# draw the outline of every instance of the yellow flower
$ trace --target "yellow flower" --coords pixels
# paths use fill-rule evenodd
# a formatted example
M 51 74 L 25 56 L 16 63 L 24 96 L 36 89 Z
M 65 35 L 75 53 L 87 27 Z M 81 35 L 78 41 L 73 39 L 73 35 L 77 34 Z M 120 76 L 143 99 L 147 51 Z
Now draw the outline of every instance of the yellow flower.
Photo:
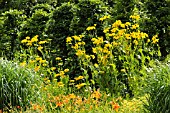
M 56 70 L 56 67 L 51 67 L 52 72 L 53 71 Z
M 112 47 L 112 45 L 108 43 L 108 44 L 103 45 L 107 48 L 107 47 L 110 48 Z
M 35 61 L 36 60 L 30 60 L 29 63 L 33 64 Z
M 153 40 L 153 42 L 154 44 L 158 42 L 159 40 L 160 39 L 157 39 Z
M 121 25 L 122 24 L 121 20 L 116 20 L 116 22 L 112 24 L 113 29 L 115 26 L 115 28 Z
M 34 71 L 38 71 L 40 68 L 40 66 L 38 66 L 34 68 Z
M 159 35 L 154 35 L 152 38 L 152 40 L 154 44 L 158 42 L 160 40 L 155 38 L 159 37 L 157 36 Z
M 31 42 L 37 42 L 38 40 L 38 35 L 34 36 L 31 40 Z
M 97 69 L 99 66 L 96 62 L 94 65 Z
M 60 75 L 60 74 L 56 74 L 55 77 L 61 76 Z
M 82 43 L 81 41 L 82 45 L 85 45 L 85 42 L 82 41 Z
M 151 42 L 150 41 L 150 39 L 147 39 L 147 43 Z
M 137 32 L 133 32 L 131 33 L 130 34 L 132 38 L 137 38 L 136 33 Z
M 25 45 L 29 46 L 32 46 L 32 42 L 29 42 Z
M 76 40 L 81 41 L 81 38 L 78 36 L 71 36 Z
M 87 84 L 85 83 L 80 83 L 82 84 L 78 84 L 74 87 L 78 87 L 76 88 L 79 89 Z
M 37 62 L 38 61 L 42 60 L 42 58 L 40 57 L 36 57 Z
M 92 48 L 93 53 L 97 53 L 97 49 L 96 48 Z
M 62 82 L 58 82 L 57 84 L 59 87 L 63 87 L 64 85 Z
M 39 61 L 41 64 L 46 62 L 46 60 L 39 60 Z
M 127 27 L 131 25 L 131 23 L 130 22 L 126 22 L 125 25 L 126 27 L 127 25 Z
M 25 38 L 28 40 L 31 38 L 28 36 Z
M 44 67 L 48 65 L 46 64 L 42 64 Z
M 39 44 L 43 44 L 48 42 L 47 41 L 40 41 Z
M 90 55 L 93 60 L 95 57 L 94 55 Z
M 26 43 L 27 41 L 27 39 L 24 39 L 20 42 L 22 43 Z
M 103 43 L 103 37 L 98 37 L 98 39 L 94 38 L 90 39 L 94 42 L 92 43 L 98 45 Z
M 56 57 L 56 60 L 61 60 L 61 58 L 60 57 Z
M 69 69 L 64 69 L 64 72 L 69 72 Z
M 121 36 L 125 33 L 126 30 L 124 29 L 122 29 L 118 31 L 118 35 Z
M 121 28 L 125 28 L 125 24 L 121 24 L 120 26 Z
M 81 50 L 77 50 L 76 54 L 77 56 L 81 56 L 85 54 L 85 51 Z
M 106 18 L 101 17 L 99 20 L 100 21 L 102 21 Z
M 58 63 L 59 66 L 63 65 L 63 63 Z
M 117 40 L 118 38 L 119 40 L 120 36 L 114 36 L 113 38 Z
M 76 50 L 77 48 L 78 50 L 79 46 L 76 42 L 75 46 L 72 46 L 72 48 Z
M 86 31 L 87 29 L 87 31 L 96 29 L 95 26 L 88 26 L 90 27 L 87 27 Z
M 110 15 L 105 15 L 105 16 L 100 18 L 99 21 L 102 21 L 108 18 L 110 18 Z
M 67 43 L 71 43 L 72 39 L 71 37 L 67 37 L 66 40 Z
M 85 77 L 82 76 L 77 77 L 73 78 L 77 81 L 83 79 Z
M 135 40 L 132 42 L 136 45 L 138 45 L 138 41 L 136 40 Z
M 130 34 L 125 34 L 125 38 L 127 39 L 131 39 L 131 38 Z
M 89 55 L 85 55 L 85 58 L 88 59 L 91 57 Z
M 131 28 L 134 29 L 138 28 L 140 26 L 138 24 L 134 24 L 134 26 L 133 24 Z
M 118 46 L 118 43 L 114 41 L 112 42 L 113 46 Z
M 41 46 L 39 46 L 38 49 L 40 51 L 44 48 Z
M 135 20 L 139 20 L 140 18 L 140 16 L 138 15 L 132 15 L 129 17 Z
M 110 27 L 109 29 L 109 27 L 106 28 L 102 31 L 105 33 L 109 32 Z
M 73 94 L 69 94 L 69 98 L 72 99 L 76 98 L 76 95 L 72 93 Z
M 115 28 L 111 29 L 111 32 L 114 33 L 118 30 L 118 28 Z
M 61 77 L 63 77 L 65 73 L 64 71 L 60 71 L 60 73 L 59 73 Z
M 70 80 L 71 83 L 72 81 L 72 83 L 76 81 L 74 80 Z
M 20 66 L 24 67 L 26 64 L 25 60 L 24 62 L 20 63 Z

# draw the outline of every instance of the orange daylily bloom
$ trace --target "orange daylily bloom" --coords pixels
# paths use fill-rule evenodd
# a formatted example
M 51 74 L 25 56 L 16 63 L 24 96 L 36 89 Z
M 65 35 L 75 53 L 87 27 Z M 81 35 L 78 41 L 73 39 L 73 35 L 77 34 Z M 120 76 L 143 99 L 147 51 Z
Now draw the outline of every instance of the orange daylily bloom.
M 57 102 L 56 105 L 56 107 L 60 107 L 64 104 L 61 102 Z

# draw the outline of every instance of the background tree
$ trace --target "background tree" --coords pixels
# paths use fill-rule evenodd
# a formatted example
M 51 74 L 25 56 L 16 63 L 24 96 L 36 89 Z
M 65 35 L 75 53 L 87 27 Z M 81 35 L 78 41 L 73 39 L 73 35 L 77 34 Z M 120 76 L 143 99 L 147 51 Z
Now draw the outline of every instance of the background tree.
M 144 22 L 143 25 L 143 30 L 149 34 L 151 35 L 158 34 L 159 38 L 159 43 L 162 55 L 164 58 L 169 52 L 170 54 L 170 41 L 169 43 L 170 37 L 170 0 L 146 0 L 144 3 L 144 5 L 146 9 L 147 13 L 147 17 Z
M 10 10 L 3 13 L 2 12 L 1 19 L 2 19 L 1 21 L 2 25 L 1 23 L 0 35 L 1 33 L 0 42 L 0 55 L 6 56 L 6 57 L 10 59 L 14 57 L 15 50 L 18 49 L 17 47 L 19 43 L 18 34 L 20 30 L 20 26 L 23 21 L 25 20 L 26 16 L 27 15 L 24 15 L 23 11 L 14 10 Z

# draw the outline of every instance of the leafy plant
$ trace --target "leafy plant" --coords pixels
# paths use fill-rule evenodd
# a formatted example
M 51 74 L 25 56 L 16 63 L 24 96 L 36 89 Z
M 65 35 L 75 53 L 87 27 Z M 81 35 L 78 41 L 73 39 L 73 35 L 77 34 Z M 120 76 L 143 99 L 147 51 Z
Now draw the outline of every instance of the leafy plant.
M 148 110 L 151 113 L 169 113 L 170 111 L 170 85 L 166 86 L 167 85 L 156 84 L 158 85 L 155 85 L 154 89 L 153 87 L 149 94 L 149 96 L 147 100 L 147 104 L 146 102 L 144 106 L 145 108 L 146 113 Z
M 0 18 L 1 18 L 1 23 L 2 23 L 0 31 L 1 38 L 0 39 L 0 53 L 1 57 L 2 55 L 8 57 L 6 58 L 12 59 L 14 57 L 14 53 L 18 50 L 17 46 L 18 48 L 19 39 L 16 37 L 18 37 L 18 33 L 20 29 L 20 24 L 25 20 L 26 16 L 23 11 L 19 11 L 15 9 L 16 10 L 10 10 L 3 13 L 2 14 Z
M 152 113 L 152 112 L 157 113 L 169 113 L 170 111 L 170 78 L 170 72 L 169 65 L 170 65 L 168 61 L 169 61 L 169 57 L 167 57 L 167 59 L 163 62 L 156 61 L 152 63 L 151 67 L 149 68 L 147 68 L 147 72 L 148 76 L 146 80 L 148 83 L 146 84 L 145 91 L 148 95 L 147 102 L 145 102 L 144 107 L 146 112 L 148 111 Z
M 144 19 L 143 24 L 141 27 L 143 27 L 142 30 L 150 35 L 152 35 L 156 33 L 159 33 L 160 40 L 159 43 L 160 49 L 163 57 L 167 57 L 165 56 L 168 55 L 170 51 L 169 47 L 170 47 L 169 39 L 170 35 L 169 33 L 170 31 L 170 1 L 168 0 L 156 0 L 158 1 L 152 0 L 146 0 L 144 3 L 144 7 L 147 15 L 145 16 L 148 17 Z
M 106 15 L 99 19 L 103 25 L 103 32 L 105 35 L 105 37 L 97 35 L 97 24 L 87 27 L 86 31 L 81 35 L 76 36 L 68 37 L 66 41 L 69 47 L 73 49 L 75 53 L 78 57 L 81 68 L 84 72 L 84 75 L 88 81 L 90 76 L 92 76 L 92 81 L 97 83 L 96 85 L 100 87 L 103 90 L 107 90 L 113 94 L 121 94 L 126 95 L 127 93 L 131 96 L 139 93 L 142 88 L 143 84 L 145 84 L 143 80 L 146 76 L 145 69 L 149 64 L 152 59 L 153 55 L 160 56 L 159 48 L 155 51 L 153 47 L 157 45 L 158 40 L 157 35 L 152 37 L 152 41 L 148 38 L 148 34 L 144 33 L 145 32 L 140 32 L 139 28 L 138 21 L 141 17 L 139 15 L 129 16 L 133 20 L 130 22 L 122 23 L 119 19 L 110 26 L 106 20 L 112 16 Z M 92 53 L 87 52 L 89 48 L 87 50 L 85 39 L 91 40 L 92 44 L 91 45 L 91 49 Z M 93 62 L 94 58 L 97 62 Z M 90 68 L 90 73 L 88 72 Z
M 35 101 L 39 93 L 38 87 L 40 86 L 41 80 L 40 82 L 40 77 L 36 75 L 36 74 L 25 68 L 19 66 L 17 63 L 6 60 L 5 60 L 1 58 L 0 61 L 0 94 L 1 110 L 2 108 L 7 109 L 11 109 L 11 107 L 14 107 L 19 106 L 23 108 L 25 108 L 29 106 L 31 101 L 33 100 Z

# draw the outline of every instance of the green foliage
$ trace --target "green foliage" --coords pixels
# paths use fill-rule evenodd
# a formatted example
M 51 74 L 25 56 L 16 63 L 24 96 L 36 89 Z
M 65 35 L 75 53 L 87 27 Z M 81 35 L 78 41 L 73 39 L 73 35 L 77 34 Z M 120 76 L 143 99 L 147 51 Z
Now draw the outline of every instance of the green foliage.
M 66 41 L 69 47 L 75 51 L 71 51 L 78 57 L 79 63 L 83 72 L 83 76 L 85 76 L 87 80 L 91 79 L 90 76 L 92 76 L 92 83 L 96 82 L 96 85 L 100 87 L 102 91 L 103 90 L 111 92 L 110 93 L 119 95 L 120 94 L 126 95 L 128 92 L 130 96 L 137 95 L 140 93 L 144 84 L 144 80 L 146 76 L 145 69 L 149 64 L 149 62 L 153 60 L 152 58 L 155 54 L 155 56 L 160 56 L 159 51 L 159 46 L 156 51 L 153 47 L 157 47 L 157 35 L 153 36 L 152 41 L 149 39 L 147 34 L 143 32 L 140 32 L 140 28 L 138 24 L 140 17 L 139 15 L 129 16 L 133 19 L 129 22 L 123 23 L 119 20 L 110 25 L 107 20 L 111 18 L 110 14 L 104 16 L 99 19 L 103 25 L 102 31 L 105 35 L 105 37 L 97 34 L 98 30 L 97 28 L 97 24 L 87 27 L 86 31 L 85 31 L 80 35 L 68 37 Z M 87 47 L 88 43 L 87 42 L 91 42 L 90 50 L 91 48 L 91 54 Z
M 72 23 L 74 27 L 72 29 L 74 30 L 74 34 L 79 34 L 83 32 L 87 27 L 92 25 L 94 24 L 98 24 L 98 26 L 101 25 L 98 19 L 102 16 L 106 14 L 107 12 L 107 8 L 103 2 L 99 0 L 79 0 L 79 3 L 77 4 L 79 9 L 76 14 L 76 21 L 73 22 L 75 23 Z
M 147 104 L 145 104 L 145 111 L 147 112 L 149 111 L 151 113 L 169 113 L 170 111 L 170 85 L 166 86 L 167 85 L 163 85 L 157 84 L 151 91 L 149 94 L 149 96 L 147 100 Z
M 10 10 L 3 13 L 2 14 L 0 18 L 1 18 L 1 23 L 2 23 L 0 27 L 1 27 L 0 32 L 1 37 L 0 38 L 0 56 L 6 56 L 6 57 L 11 59 L 12 57 L 13 59 L 14 52 L 18 49 L 17 47 L 19 42 L 18 35 L 18 31 L 19 33 L 21 23 L 25 20 L 26 16 L 24 15 L 23 11 L 19 11 L 15 9 L 16 10 Z
M 30 101 L 34 100 L 35 101 L 38 95 L 39 91 L 37 88 L 38 88 L 41 82 L 39 76 L 35 75 L 35 73 L 31 72 L 31 71 L 19 66 L 16 63 L 5 60 L 1 58 L 0 61 L 0 99 L 1 104 L 0 109 L 5 108 L 9 109 L 12 107 L 20 106 L 24 108 L 30 105 Z
M 124 22 L 128 21 L 128 18 L 131 17 L 129 16 L 133 14 L 133 11 L 137 3 L 136 1 L 132 0 L 125 0 L 127 1 L 123 0 L 116 0 L 114 1 L 115 3 L 113 7 L 110 7 L 111 14 L 113 17 L 115 22 L 115 20 L 122 20 L 122 22 Z
M 144 105 L 145 111 L 153 113 L 161 113 L 159 112 L 165 113 L 169 113 L 170 111 L 170 80 L 170 76 L 169 61 L 168 63 L 169 58 L 168 58 L 165 60 L 167 61 L 162 63 L 158 61 L 152 63 L 152 64 L 150 68 L 147 68 L 147 72 L 148 76 L 146 79 L 147 84 L 146 85 L 144 89 L 145 89 L 144 93 L 148 93 L 149 95 L 147 99 L 147 101 Z
M 162 55 L 164 57 L 170 52 L 170 48 L 169 50 L 170 45 L 169 41 L 170 33 L 169 35 L 170 29 L 169 30 L 170 22 L 170 1 L 168 0 L 156 0 L 158 1 L 152 0 L 146 0 L 146 2 L 144 2 L 144 6 L 146 9 L 147 18 L 145 18 L 142 27 L 143 25 L 143 31 L 144 31 L 151 35 L 157 33 L 159 33 L 160 40 L 159 43 Z
M 49 18 L 52 8 L 50 5 L 46 4 L 37 4 L 39 5 L 34 5 L 36 6 L 32 7 L 31 11 L 32 15 L 23 22 L 22 22 L 20 26 L 21 26 L 21 29 L 19 33 L 20 33 L 19 36 L 22 40 L 23 39 L 27 36 L 31 36 L 32 37 L 36 35 L 40 35 L 38 36 L 42 39 L 44 38 L 43 33 L 46 27 L 46 24 L 49 19 Z

